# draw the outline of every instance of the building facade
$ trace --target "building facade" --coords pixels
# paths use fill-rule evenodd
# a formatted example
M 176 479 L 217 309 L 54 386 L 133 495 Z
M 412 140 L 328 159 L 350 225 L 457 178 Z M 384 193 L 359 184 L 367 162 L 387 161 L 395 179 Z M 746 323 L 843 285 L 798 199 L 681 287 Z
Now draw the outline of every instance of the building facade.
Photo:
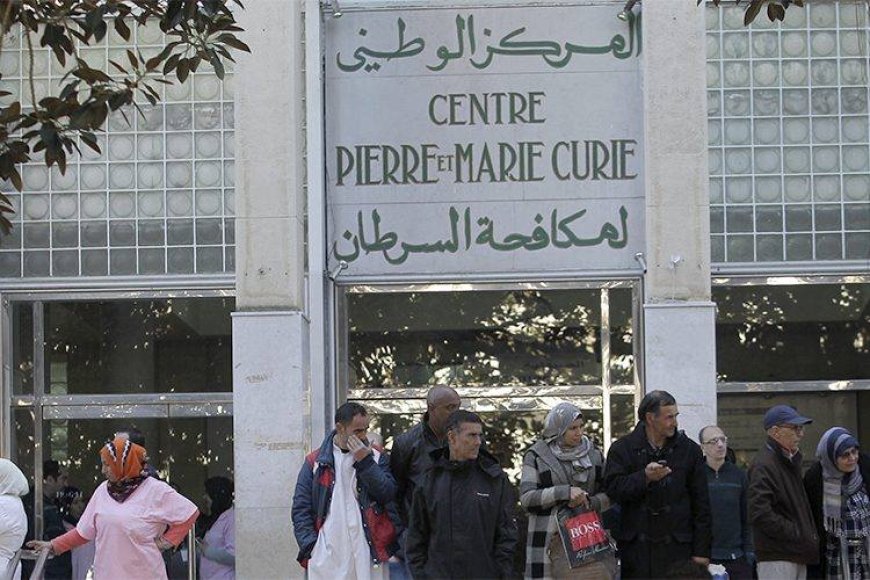
M 235 478 L 239 576 L 255 578 L 299 575 L 289 515 L 290 495 L 301 460 L 331 426 L 334 407 L 346 399 L 364 403 L 387 442 L 418 419 L 428 387 L 451 384 L 488 423 L 487 442 L 513 476 L 548 409 L 560 399 L 577 403 L 603 447 L 633 427 L 637 400 L 646 391 L 662 387 L 676 395 L 688 435 L 711 422 L 722 424 L 740 461 L 747 461 L 762 442 L 761 415 L 772 404 L 788 402 L 816 419 L 805 438 L 809 449 L 828 426 L 841 424 L 870 439 L 870 434 L 870 210 L 870 148 L 867 4 L 824 0 L 788 10 L 785 22 L 744 25 L 742 7 L 697 6 L 693 0 L 649 3 L 618 19 L 624 3 L 606 0 L 529 2 L 366 0 L 338 2 L 260 0 L 238 15 L 251 49 L 222 83 L 201 69 L 185 84 L 166 87 L 162 104 L 110 119 L 98 154 L 82 154 L 63 175 L 36 162 L 23 167 L 24 193 L 4 185 L 17 210 L 14 232 L 0 242 L 3 383 L 0 448 L 41 486 L 43 460 L 58 459 L 86 494 L 97 484 L 96 451 L 110 433 L 131 423 L 145 432 L 149 453 L 162 474 L 191 498 L 201 497 L 204 478 L 221 474 Z M 8 36 L 0 54 L 2 89 L 24 91 L 31 57 L 19 38 Z M 62 74 L 45 51 L 32 55 L 36 91 L 46 93 Z M 102 45 L 81 50 L 90 63 L 103 66 L 129 46 L 110 33 Z M 160 50 L 162 36 L 145 27 L 132 40 L 143 52 Z

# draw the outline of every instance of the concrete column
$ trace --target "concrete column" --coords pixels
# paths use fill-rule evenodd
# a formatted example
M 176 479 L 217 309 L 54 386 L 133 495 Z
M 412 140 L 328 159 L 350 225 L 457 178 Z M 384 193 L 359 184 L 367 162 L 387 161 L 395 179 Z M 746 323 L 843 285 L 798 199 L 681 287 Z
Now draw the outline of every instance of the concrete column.
M 710 258 L 705 45 L 704 6 L 697 7 L 695 0 L 669 0 L 665 2 L 647 2 L 642 4 L 644 43 L 643 63 L 645 151 L 646 227 L 647 232 L 644 319 L 645 390 L 666 389 L 676 397 L 681 411 L 680 426 L 694 439 L 699 428 L 716 420 L 715 342 L 715 309 L 710 292 Z
M 236 272 L 237 312 L 233 315 L 234 453 L 236 484 L 236 576 L 260 579 L 302 577 L 302 569 L 295 561 L 297 549 L 292 533 L 290 514 L 293 487 L 306 450 L 311 447 L 310 386 L 308 348 L 308 320 L 304 313 L 304 74 L 304 56 L 302 2 L 294 0 L 259 0 L 248 2 L 238 16 L 253 54 L 240 56 L 234 81 L 236 88 Z

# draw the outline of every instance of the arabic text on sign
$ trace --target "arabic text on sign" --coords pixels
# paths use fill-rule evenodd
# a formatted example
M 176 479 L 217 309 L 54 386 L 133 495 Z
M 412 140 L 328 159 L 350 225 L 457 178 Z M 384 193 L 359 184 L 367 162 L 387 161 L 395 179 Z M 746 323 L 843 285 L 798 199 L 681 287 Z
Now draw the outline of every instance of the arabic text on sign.
M 483 26 L 479 39 L 473 14 L 464 19 L 461 14 L 455 17 L 456 38 L 454 46 L 441 45 L 434 52 L 437 61 L 426 65 L 427 70 L 435 72 L 445 69 L 452 61 L 465 60 L 476 70 L 487 69 L 497 57 L 538 57 L 551 68 L 565 68 L 575 55 L 600 56 L 610 55 L 619 60 L 640 56 L 642 49 L 641 18 L 629 12 L 628 19 L 628 41 L 622 33 L 615 34 L 604 44 L 580 44 L 568 41 L 560 42 L 544 39 L 529 38 L 527 28 L 523 26 L 503 33 L 494 34 L 493 29 Z M 376 73 L 387 63 L 424 54 L 427 44 L 422 36 L 406 39 L 407 24 L 400 16 L 396 22 L 396 40 L 387 42 L 387 48 L 381 48 L 382 43 L 376 40 L 376 48 L 360 44 L 352 53 L 352 60 L 348 60 L 339 51 L 336 55 L 336 67 L 346 73 L 360 71 Z M 357 34 L 363 38 L 368 38 L 368 30 L 362 27 Z
M 560 216 L 558 209 L 553 209 L 547 220 L 542 213 L 536 214 L 533 220 L 535 224 L 530 233 L 516 232 L 504 233 L 498 228 L 494 219 L 488 216 L 481 216 L 474 220 L 469 206 L 462 211 L 451 205 L 448 212 L 450 234 L 447 238 L 426 242 L 410 242 L 402 240 L 396 231 L 382 229 L 382 219 L 377 209 L 370 210 L 368 224 L 363 211 L 357 211 L 357 231 L 346 230 L 342 235 L 344 243 L 337 241 L 333 243 L 333 257 L 351 263 L 360 257 L 379 252 L 389 265 L 401 265 L 413 254 L 447 253 L 452 254 L 471 251 L 480 246 L 500 252 L 509 252 L 523 250 L 532 252 L 550 248 L 565 249 L 596 246 L 606 243 L 612 249 L 624 249 L 628 242 L 628 212 L 624 206 L 619 207 L 619 226 L 604 221 L 594 236 L 582 236 L 577 234 L 576 229 L 580 224 L 574 223 L 582 219 L 588 210 L 581 209 L 566 216 Z

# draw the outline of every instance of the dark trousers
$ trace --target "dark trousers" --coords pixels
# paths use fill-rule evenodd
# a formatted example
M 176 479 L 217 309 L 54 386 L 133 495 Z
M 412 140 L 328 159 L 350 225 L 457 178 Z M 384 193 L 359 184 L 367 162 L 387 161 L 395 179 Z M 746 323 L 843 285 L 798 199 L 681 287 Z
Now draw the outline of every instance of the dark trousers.
M 725 566 L 729 576 L 729 580 L 753 580 L 753 567 L 745 558 L 741 557 L 730 560 L 712 560 L 712 564 L 720 564 Z
M 691 559 L 692 555 L 692 547 L 691 543 L 667 542 L 636 541 L 618 544 L 621 561 L 621 578 L 625 579 L 634 578 L 664 578 L 668 576 L 668 570 L 676 564 L 683 563 Z

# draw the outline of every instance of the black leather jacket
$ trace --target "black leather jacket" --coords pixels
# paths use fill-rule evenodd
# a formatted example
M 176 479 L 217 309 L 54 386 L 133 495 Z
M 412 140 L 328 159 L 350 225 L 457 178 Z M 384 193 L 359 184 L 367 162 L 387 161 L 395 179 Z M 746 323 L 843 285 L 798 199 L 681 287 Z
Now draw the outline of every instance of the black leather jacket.
M 421 421 L 409 430 L 397 437 L 393 444 L 390 454 L 390 469 L 398 486 L 396 498 L 396 503 L 402 523 L 407 526 L 409 519 L 414 490 L 433 463 L 431 455 L 435 450 L 446 448 L 446 440 L 440 441 L 428 426 L 428 412 Z

